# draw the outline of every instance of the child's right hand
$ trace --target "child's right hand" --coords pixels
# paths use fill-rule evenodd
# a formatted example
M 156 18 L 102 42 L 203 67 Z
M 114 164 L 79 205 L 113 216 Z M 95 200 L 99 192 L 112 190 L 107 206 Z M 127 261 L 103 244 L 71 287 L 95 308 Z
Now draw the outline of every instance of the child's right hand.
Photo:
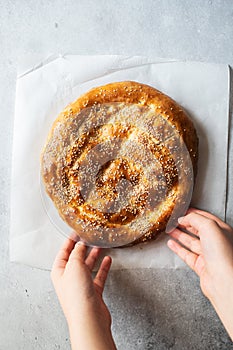
M 200 278 L 200 285 L 204 294 L 211 302 L 216 310 L 224 325 L 233 340 L 233 249 L 233 229 L 228 225 L 210 213 L 195 209 L 190 209 L 187 215 L 179 219 L 179 228 L 177 228 L 169 234 L 174 239 L 168 240 L 168 247 L 178 255 L 189 267 L 195 271 Z M 191 233 L 189 234 L 183 231 L 183 229 Z

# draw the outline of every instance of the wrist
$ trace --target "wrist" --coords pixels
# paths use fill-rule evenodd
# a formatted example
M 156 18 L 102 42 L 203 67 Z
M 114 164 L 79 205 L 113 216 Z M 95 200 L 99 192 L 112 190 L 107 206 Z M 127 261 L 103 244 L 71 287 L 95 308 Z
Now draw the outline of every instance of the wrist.
M 95 319 L 101 326 L 103 328 L 107 331 L 111 329 L 111 317 L 108 311 L 105 315 L 103 311 L 99 304 L 96 300 L 88 300 L 80 303 L 79 307 L 75 309 L 69 310 L 71 311 L 67 314 L 66 318 L 69 328 L 77 327 L 78 324 L 81 328 L 85 321 L 86 324 L 93 322 L 94 322 Z
M 232 320 L 233 310 L 233 271 L 229 272 L 231 273 L 225 275 L 223 283 L 218 283 L 213 293 L 209 299 L 211 303 L 216 311 L 223 324 L 232 340 L 233 342 L 233 324 Z
M 73 318 L 73 319 L 68 322 L 70 337 L 72 348 L 72 350 L 87 350 L 85 349 L 92 350 L 116 350 L 113 338 L 112 339 L 111 326 L 104 324 L 97 318 L 95 314 L 89 313 L 91 314 L 86 315 L 81 319 L 77 320 Z

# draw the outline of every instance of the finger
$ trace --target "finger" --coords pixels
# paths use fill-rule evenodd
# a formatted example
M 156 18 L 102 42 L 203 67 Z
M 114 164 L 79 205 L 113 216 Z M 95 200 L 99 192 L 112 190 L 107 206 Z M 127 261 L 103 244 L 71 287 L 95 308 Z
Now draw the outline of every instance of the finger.
M 80 241 L 76 243 L 74 248 L 70 255 L 68 263 L 71 262 L 75 261 L 82 262 L 84 263 L 86 255 L 87 250 L 87 246 L 81 241 Z
M 52 269 L 52 273 L 56 272 L 55 271 L 61 274 L 64 270 L 68 261 L 70 254 L 72 251 L 75 245 L 75 243 L 72 239 L 68 238 L 66 240 L 61 248 L 58 253 L 54 261 Z
M 101 250 L 100 248 L 95 247 L 93 248 L 92 248 L 85 261 L 86 264 L 91 272 L 92 272 L 93 269 L 100 254 Z
M 208 212 L 195 208 L 188 208 L 190 209 L 186 212 L 189 213 L 196 213 L 206 217 L 216 222 L 220 227 L 224 229 L 228 229 L 229 227 L 229 225 L 227 224 L 219 218 L 216 216 Z
M 107 277 L 111 266 L 112 260 L 110 256 L 105 256 L 103 259 L 99 269 L 94 280 L 94 282 L 97 287 L 100 294 L 102 295 Z
M 193 237 L 188 234 L 183 232 L 177 228 L 170 232 L 169 235 L 170 236 L 177 240 L 183 245 L 196 254 L 201 254 L 201 249 L 200 240 L 197 238 Z
M 185 216 L 178 219 L 179 225 L 194 234 L 200 237 L 202 235 L 208 236 L 219 231 L 219 227 L 216 221 L 213 221 L 213 220 L 202 215 L 197 213 L 191 212 Z
M 197 255 L 194 253 L 189 251 L 183 247 L 177 242 L 171 239 L 167 242 L 168 247 L 182 259 L 191 269 L 197 273 L 196 269 L 195 269 L 197 258 L 198 260 L 198 255 Z
M 80 242 L 80 236 L 77 235 L 79 234 L 75 231 L 72 231 L 70 235 L 70 238 L 77 243 L 79 240 Z

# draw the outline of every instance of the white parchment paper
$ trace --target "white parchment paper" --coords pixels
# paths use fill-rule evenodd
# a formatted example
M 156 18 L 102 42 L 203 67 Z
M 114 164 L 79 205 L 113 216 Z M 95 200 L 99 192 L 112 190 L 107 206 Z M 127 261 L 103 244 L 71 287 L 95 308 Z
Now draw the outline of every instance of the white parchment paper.
M 65 238 L 58 231 L 51 223 L 43 207 L 40 192 L 39 174 L 40 170 L 40 153 L 52 123 L 60 111 L 82 93 L 93 87 L 115 81 L 132 80 L 151 85 L 169 95 L 184 107 L 194 121 L 199 137 L 199 169 L 192 204 L 200 208 L 210 211 L 224 219 L 225 215 L 227 160 L 228 125 L 229 93 L 229 69 L 227 65 L 187 62 L 166 61 L 158 59 L 154 60 L 145 57 L 101 56 L 86 56 L 68 55 L 56 57 L 50 55 L 42 59 L 37 56 L 30 56 L 25 59 L 19 73 L 17 81 L 13 146 L 12 167 L 10 242 L 10 260 L 45 269 L 50 269 L 55 256 Z M 113 268 L 143 268 L 162 267 L 177 268 L 185 265 L 166 246 L 166 236 L 162 235 L 156 241 L 130 248 L 106 250 L 113 258 Z

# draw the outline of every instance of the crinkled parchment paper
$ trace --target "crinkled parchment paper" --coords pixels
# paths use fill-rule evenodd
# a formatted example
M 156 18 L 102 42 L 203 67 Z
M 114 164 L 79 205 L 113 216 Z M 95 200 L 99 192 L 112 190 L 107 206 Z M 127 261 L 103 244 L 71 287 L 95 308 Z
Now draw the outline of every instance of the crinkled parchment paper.
M 82 93 L 93 87 L 115 81 L 132 80 L 148 84 L 162 91 L 174 99 L 184 107 L 194 121 L 200 141 L 199 152 L 199 169 L 193 197 L 192 205 L 210 211 L 224 219 L 225 215 L 227 160 L 229 89 L 229 69 L 227 65 L 192 62 L 168 61 L 135 56 L 128 57 L 118 56 L 79 56 L 75 55 L 55 56 L 51 55 L 42 59 L 37 56 L 28 56 L 24 61 L 20 69 L 17 81 L 12 166 L 11 210 L 10 237 L 10 260 L 39 268 L 50 269 L 55 256 L 65 238 L 57 230 L 52 224 L 45 211 L 41 200 L 39 174 L 40 170 L 40 153 L 54 119 L 65 106 L 74 100 Z M 130 248 L 107 250 L 113 258 L 113 268 L 133 268 L 162 267 L 174 268 L 184 266 L 182 262 L 166 247 L 166 235 L 161 235 L 156 241 Z

